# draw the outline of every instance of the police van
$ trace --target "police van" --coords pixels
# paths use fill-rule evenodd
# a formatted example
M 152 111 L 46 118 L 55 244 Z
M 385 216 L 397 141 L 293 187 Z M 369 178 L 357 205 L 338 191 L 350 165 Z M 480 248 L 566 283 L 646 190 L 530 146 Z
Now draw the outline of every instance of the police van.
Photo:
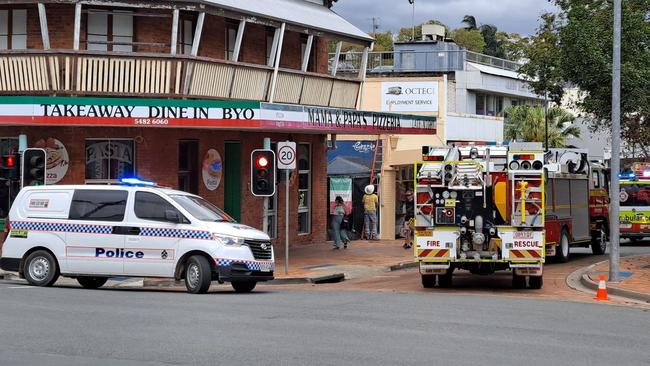
M 0 260 L 0 269 L 17 272 L 31 284 L 37 286 L 50 286 L 61 276 L 76 278 L 81 286 L 94 289 L 103 286 L 110 277 L 166 277 L 184 281 L 189 293 L 206 293 L 212 281 L 230 282 L 236 292 L 251 292 L 258 282 L 272 280 L 274 271 L 274 254 L 269 238 L 265 233 L 245 225 L 239 224 L 218 208 L 199 196 L 157 186 L 151 182 L 125 179 L 122 185 L 81 185 L 26 187 L 20 191 L 11 208 L 7 223 L 8 233 Z

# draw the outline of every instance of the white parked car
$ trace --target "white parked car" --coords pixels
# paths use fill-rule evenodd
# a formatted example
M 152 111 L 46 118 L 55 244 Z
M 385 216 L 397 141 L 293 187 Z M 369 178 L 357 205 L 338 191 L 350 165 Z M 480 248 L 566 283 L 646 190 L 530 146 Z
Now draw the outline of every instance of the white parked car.
M 263 232 L 236 222 L 218 208 L 201 197 L 184 192 L 158 187 L 149 182 L 125 180 L 129 185 L 82 185 L 25 187 L 20 191 L 11 208 L 8 219 L 9 232 L 5 241 L 0 266 L 3 270 L 17 272 L 31 284 L 37 286 L 50 286 L 61 276 L 76 278 L 84 288 L 98 288 L 105 284 L 109 277 L 166 277 L 184 281 L 189 293 L 206 293 L 212 281 L 230 282 L 236 292 L 251 292 L 258 282 L 273 280 L 274 256 L 269 237 Z

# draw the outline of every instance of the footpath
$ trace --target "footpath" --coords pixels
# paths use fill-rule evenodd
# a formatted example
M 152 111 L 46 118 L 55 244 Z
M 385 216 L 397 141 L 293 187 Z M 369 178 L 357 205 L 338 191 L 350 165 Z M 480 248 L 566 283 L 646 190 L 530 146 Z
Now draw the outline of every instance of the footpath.
M 643 254 L 634 256 L 624 257 L 620 259 L 620 282 L 615 284 L 607 281 L 607 290 L 610 295 L 619 296 L 650 303 L 650 254 Z M 590 266 L 580 279 L 583 285 L 595 291 L 598 287 L 599 277 L 602 273 L 608 277 L 609 261 L 603 261 Z

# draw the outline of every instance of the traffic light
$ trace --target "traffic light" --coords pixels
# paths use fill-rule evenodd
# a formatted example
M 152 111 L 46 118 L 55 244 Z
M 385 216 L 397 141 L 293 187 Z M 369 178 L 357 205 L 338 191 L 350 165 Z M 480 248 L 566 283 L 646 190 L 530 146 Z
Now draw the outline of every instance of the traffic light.
M 251 152 L 251 190 L 253 195 L 266 197 L 275 195 L 275 168 L 276 160 L 274 150 L 258 149 Z
M 44 149 L 34 148 L 29 148 L 24 150 L 22 158 L 22 180 L 21 187 L 45 185 L 46 171 L 46 152 Z
M 19 180 L 19 175 L 20 154 L 15 154 L 8 154 L 2 156 L 2 178 L 9 180 Z

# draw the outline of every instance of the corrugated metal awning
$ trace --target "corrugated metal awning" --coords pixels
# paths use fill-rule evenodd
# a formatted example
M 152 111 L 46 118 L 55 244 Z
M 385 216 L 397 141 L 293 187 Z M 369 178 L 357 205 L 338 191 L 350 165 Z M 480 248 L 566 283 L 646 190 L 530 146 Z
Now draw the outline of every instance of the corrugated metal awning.
M 364 43 L 369 43 L 373 41 L 373 38 L 325 6 L 302 0 L 203 0 L 202 2 L 228 10 L 238 12 L 242 12 L 273 20 L 311 29 L 318 30 L 333 35 L 337 35 Z

